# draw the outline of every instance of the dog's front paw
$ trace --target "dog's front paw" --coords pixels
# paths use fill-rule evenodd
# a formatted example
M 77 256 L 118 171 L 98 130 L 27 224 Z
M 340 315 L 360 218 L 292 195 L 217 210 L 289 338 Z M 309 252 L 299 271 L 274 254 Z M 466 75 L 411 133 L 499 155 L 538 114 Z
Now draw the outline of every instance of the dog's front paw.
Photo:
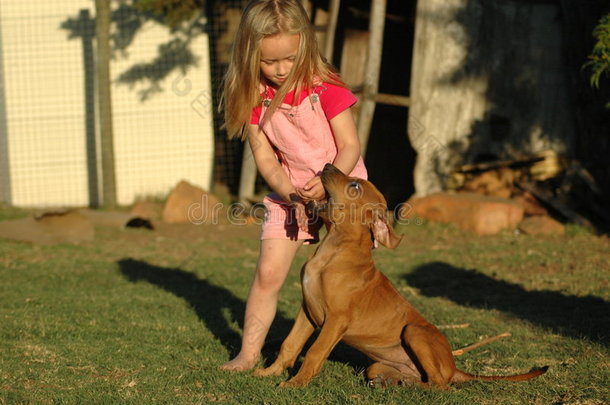
M 281 383 L 280 382 L 280 387 L 285 388 L 298 388 L 307 386 L 311 380 L 307 380 L 299 379 L 293 377 L 293 378 L 290 379 Z
M 260 368 L 255 370 L 252 374 L 253 376 L 258 377 L 278 376 L 282 374 L 283 370 L 282 368 L 272 365 L 272 366 L 265 368 Z

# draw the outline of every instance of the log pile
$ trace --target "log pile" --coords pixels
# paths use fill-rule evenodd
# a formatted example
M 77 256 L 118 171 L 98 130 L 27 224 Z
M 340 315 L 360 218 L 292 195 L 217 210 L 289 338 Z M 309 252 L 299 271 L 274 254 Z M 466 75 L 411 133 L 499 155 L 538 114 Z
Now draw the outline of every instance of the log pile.
M 563 234 L 565 230 L 564 222 L 571 222 L 593 230 L 598 228 L 587 216 L 581 213 L 583 204 L 587 205 L 587 212 L 593 212 L 604 218 L 605 210 L 595 204 L 595 199 L 574 196 L 575 192 L 586 188 L 591 194 L 598 192 L 594 181 L 585 169 L 575 162 L 570 162 L 551 151 L 544 151 L 528 158 L 515 160 L 503 160 L 460 166 L 452 173 L 449 183 L 449 191 L 411 199 L 407 202 L 399 214 L 401 219 L 417 217 L 432 221 L 456 224 L 459 228 L 483 235 L 494 234 L 506 229 L 531 234 Z M 588 200 L 583 203 L 582 198 Z

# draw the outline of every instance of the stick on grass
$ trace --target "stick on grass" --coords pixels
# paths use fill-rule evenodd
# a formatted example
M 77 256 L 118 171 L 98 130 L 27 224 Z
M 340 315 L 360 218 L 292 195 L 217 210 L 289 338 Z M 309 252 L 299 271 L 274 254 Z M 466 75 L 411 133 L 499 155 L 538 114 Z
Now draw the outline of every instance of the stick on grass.
M 465 323 L 463 324 L 459 324 L 441 325 L 437 326 L 438 329 L 451 329 L 466 328 L 470 326 L 470 324 L 469 323 Z
M 490 337 L 482 340 L 476 343 L 467 346 L 463 348 L 452 351 L 453 356 L 459 356 L 465 353 L 487 344 L 505 337 L 511 336 L 512 333 L 506 332 L 492 337 Z

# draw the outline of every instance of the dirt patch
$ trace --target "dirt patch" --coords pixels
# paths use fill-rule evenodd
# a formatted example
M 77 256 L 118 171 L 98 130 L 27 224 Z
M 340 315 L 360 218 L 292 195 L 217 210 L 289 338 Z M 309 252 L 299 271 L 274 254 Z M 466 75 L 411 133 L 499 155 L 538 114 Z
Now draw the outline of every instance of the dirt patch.
M 88 218 L 77 211 L 58 211 L 56 212 L 49 212 L 27 218 L 5 221 L 0 223 L 0 237 L 20 241 L 42 244 L 67 243 L 76 243 L 93 240 L 95 234 L 93 224 Z

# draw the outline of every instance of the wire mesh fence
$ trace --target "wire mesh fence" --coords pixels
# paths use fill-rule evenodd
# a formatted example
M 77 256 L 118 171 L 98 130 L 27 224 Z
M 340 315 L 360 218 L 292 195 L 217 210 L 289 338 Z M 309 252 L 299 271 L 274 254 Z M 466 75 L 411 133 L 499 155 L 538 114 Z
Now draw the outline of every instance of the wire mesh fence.
M 225 184 L 232 195 L 238 194 L 244 144 L 239 140 L 229 140 L 222 126 L 222 117 L 218 110 L 222 78 L 227 66 L 233 38 L 246 0 L 212 0 L 184 2 L 198 8 L 180 24 L 169 26 L 166 16 L 136 6 L 146 2 L 114 0 L 112 4 L 112 111 L 117 197 L 119 204 L 128 204 L 139 198 L 163 195 L 180 180 L 186 179 L 208 190 L 214 184 Z M 88 0 L 28 1 L 2 0 L 0 7 L 0 62 L 3 86 L 0 90 L 0 113 L 3 117 L 0 127 L 0 200 L 23 206 L 102 205 L 101 185 L 103 176 L 100 160 L 100 118 L 97 114 L 95 70 L 96 44 L 94 1 Z M 324 20 L 325 1 L 305 2 L 312 14 Z M 258 190 L 265 184 L 259 176 L 256 185 Z M 338 46 L 335 54 L 342 54 Z
M 90 0 L 27 1 L 3 0 L 0 9 L 0 201 L 20 206 L 83 206 L 103 203 L 100 193 L 100 159 L 99 118 L 96 113 L 95 48 L 95 3 Z M 233 183 L 239 170 L 241 145 L 230 143 L 224 145 L 215 110 L 217 88 L 222 72 L 215 64 L 212 49 L 205 10 L 199 10 L 196 18 L 177 27 L 169 27 L 159 15 L 134 7 L 135 2 L 112 1 L 112 106 L 117 197 L 119 204 L 129 204 L 136 199 L 164 195 L 180 180 L 185 179 L 206 189 L 210 188 L 213 181 Z M 238 10 L 242 5 L 235 1 Z

